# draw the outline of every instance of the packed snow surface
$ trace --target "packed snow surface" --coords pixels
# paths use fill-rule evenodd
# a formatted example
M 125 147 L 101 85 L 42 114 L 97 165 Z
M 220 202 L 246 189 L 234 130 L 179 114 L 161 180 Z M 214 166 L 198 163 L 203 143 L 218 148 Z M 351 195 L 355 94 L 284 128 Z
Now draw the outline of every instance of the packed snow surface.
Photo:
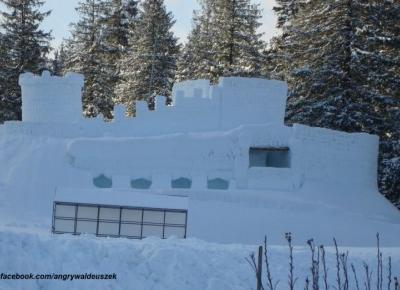
M 183 240 L 173 239 L 163 240 L 155 238 L 148 238 L 144 240 L 112 239 L 96 238 L 89 236 L 52 235 L 18 228 L 13 226 L 7 226 L 0 231 L 0 268 L 3 273 L 36 274 L 77 274 L 92 273 L 96 274 L 113 273 L 117 274 L 117 280 L 77 280 L 73 281 L 51 280 L 0 280 L 0 290 L 16 289 L 45 290 L 81 289 L 116 290 L 120 289 L 151 290 L 245 290 L 255 289 L 255 281 L 254 274 L 246 259 L 258 247 L 239 245 L 221 245 L 193 239 Z M 288 248 L 284 246 L 271 246 L 269 254 L 273 280 L 279 282 L 277 290 L 287 289 L 288 259 Z M 362 261 L 369 263 L 373 273 L 373 284 L 375 286 L 376 248 L 344 248 L 339 251 L 349 251 L 349 265 L 354 262 L 361 282 L 363 278 Z M 294 247 L 295 277 L 299 278 L 296 289 L 303 289 L 305 277 L 310 275 L 309 270 L 311 257 L 309 249 L 305 247 Z M 392 257 L 392 272 L 394 276 L 400 274 L 400 248 L 383 248 L 384 268 L 386 272 L 388 255 Z M 334 248 L 327 248 L 328 277 L 333 286 L 336 278 Z M 350 290 L 355 288 L 354 282 L 350 281 Z

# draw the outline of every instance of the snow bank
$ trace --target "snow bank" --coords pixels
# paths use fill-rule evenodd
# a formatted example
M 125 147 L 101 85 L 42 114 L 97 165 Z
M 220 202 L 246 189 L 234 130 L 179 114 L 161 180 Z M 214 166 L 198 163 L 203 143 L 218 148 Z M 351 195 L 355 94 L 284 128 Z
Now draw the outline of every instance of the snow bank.
M 0 289 L 29 289 L 33 290 L 94 289 L 126 289 L 147 290 L 151 289 L 174 290 L 242 290 L 255 288 L 255 280 L 253 272 L 245 259 L 252 252 L 256 250 L 256 246 L 228 245 L 221 245 L 209 243 L 194 239 L 185 240 L 149 238 L 141 241 L 118 239 L 93 238 L 89 236 L 54 236 L 42 233 L 22 233 L 12 227 L 2 229 L 0 233 L 0 256 L 1 254 L 0 267 L 4 273 L 60 274 L 107 273 L 117 273 L 117 280 L 90 280 L 60 281 L 32 280 L 28 281 L 18 280 L 0 280 Z M 279 281 L 278 289 L 286 289 L 288 266 L 288 251 L 286 247 L 270 247 L 270 261 L 274 281 Z M 310 259 L 309 250 L 303 247 L 296 247 L 294 251 L 295 270 L 294 275 L 299 278 L 296 289 L 303 289 L 305 277 L 309 275 Z M 376 249 L 370 248 L 350 248 L 349 258 L 349 263 L 354 263 L 358 270 L 359 278 L 364 278 L 361 269 L 362 261 L 370 262 L 371 269 L 375 270 Z M 384 248 L 383 252 L 385 269 L 388 255 L 392 256 L 392 271 L 395 276 L 400 271 L 400 248 Z M 329 265 L 328 276 L 331 283 L 335 283 L 334 260 L 333 249 L 327 248 L 327 260 Z M 350 281 L 350 288 L 355 284 Z

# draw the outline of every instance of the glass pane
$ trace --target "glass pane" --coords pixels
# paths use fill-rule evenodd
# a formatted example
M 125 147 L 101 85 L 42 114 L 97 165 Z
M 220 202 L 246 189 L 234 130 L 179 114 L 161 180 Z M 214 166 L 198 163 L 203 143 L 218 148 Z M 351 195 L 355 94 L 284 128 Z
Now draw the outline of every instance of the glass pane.
M 112 223 L 100 222 L 99 225 L 99 230 L 98 234 L 109 235 L 118 235 L 119 233 L 119 224 L 117 223 Z
M 100 219 L 111 220 L 119 221 L 120 215 L 120 209 L 118 208 L 100 208 Z
M 168 224 L 174 224 L 185 225 L 186 221 L 186 215 L 185 213 L 177 212 L 166 212 L 166 216 L 165 223 Z
M 121 236 L 127 236 L 136 237 L 140 237 L 141 235 L 141 225 L 131 224 L 121 224 Z
M 80 218 L 86 218 L 93 219 L 97 219 L 98 209 L 97 207 L 81 206 L 79 206 L 78 209 L 78 213 L 77 217 Z
M 65 220 L 55 219 L 55 231 L 60 232 L 74 233 L 74 220 Z
M 162 238 L 163 236 L 163 227 L 161 226 L 156 226 L 144 225 L 143 228 L 143 237 L 148 237 L 153 236 Z
M 122 212 L 122 221 L 140 222 L 141 222 L 142 218 L 142 210 L 127 209 L 123 209 Z
M 96 234 L 97 224 L 97 222 L 81 221 L 77 221 L 77 233 L 81 233 Z
M 166 238 L 173 236 L 177 237 L 178 238 L 184 238 L 185 236 L 185 228 L 183 227 L 165 227 L 164 236 Z
M 55 216 L 62 217 L 67 217 L 74 218 L 75 216 L 75 206 L 73 205 L 61 205 L 57 204 L 56 207 L 56 209 Z
M 164 221 L 164 212 L 162 211 L 158 211 L 146 210 L 144 211 L 143 222 L 156 223 L 163 223 Z

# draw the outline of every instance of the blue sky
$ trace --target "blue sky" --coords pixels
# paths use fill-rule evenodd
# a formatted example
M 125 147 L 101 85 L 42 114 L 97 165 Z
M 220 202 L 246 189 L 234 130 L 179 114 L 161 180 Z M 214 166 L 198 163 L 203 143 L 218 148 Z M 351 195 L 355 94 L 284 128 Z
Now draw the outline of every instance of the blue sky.
M 79 0 L 47 0 L 44 9 L 52 10 L 52 14 L 47 18 L 43 25 L 46 30 L 52 29 L 54 38 L 53 43 L 57 47 L 62 40 L 62 39 L 68 37 L 69 33 L 69 24 L 77 20 L 77 15 L 74 8 L 78 5 Z M 191 28 L 191 23 L 192 11 L 197 8 L 197 0 L 165 0 L 166 5 L 168 10 L 174 14 L 176 21 L 174 28 L 176 35 L 184 42 L 187 35 Z M 263 9 L 263 23 L 262 30 L 265 34 L 264 39 L 267 40 L 276 33 L 275 26 L 276 18 L 272 10 L 274 0 L 254 0 L 254 3 L 260 3 Z

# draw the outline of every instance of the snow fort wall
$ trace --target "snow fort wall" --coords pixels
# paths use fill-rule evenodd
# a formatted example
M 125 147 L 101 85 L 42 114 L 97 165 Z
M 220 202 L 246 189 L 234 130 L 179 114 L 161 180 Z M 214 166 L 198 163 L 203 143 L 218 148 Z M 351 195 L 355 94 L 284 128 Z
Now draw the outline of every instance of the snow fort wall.
M 10 123 L 6 124 L 11 130 L 2 128 L 2 131 L 11 131 L 15 134 L 45 135 L 61 137 L 64 132 L 66 137 L 107 136 L 125 136 L 152 135 L 185 132 L 215 131 L 233 129 L 244 124 L 264 124 L 268 123 L 283 124 L 284 120 L 287 86 L 284 82 L 261 79 L 241 78 L 221 78 L 219 84 L 214 86 L 207 80 L 187 81 L 175 84 L 173 91 L 173 105 L 166 105 L 166 97 L 160 96 L 156 97 L 154 111 L 149 110 L 146 101 L 137 101 L 136 106 L 136 118 L 125 118 L 125 107 L 117 104 L 114 109 L 114 122 L 103 122 L 101 116 L 95 120 L 82 118 L 81 92 L 84 82 L 82 75 L 71 73 L 63 77 L 50 76 L 49 72 L 44 72 L 42 76 L 37 76 L 29 73 L 21 75 L 23 121 L 18 127 Z M 57 127 L 52 128 L 53 123 L 57 123 Z M 80 128 L 75 127 L 78 122 Z
M 290 143 L 292 163 L 295 171 L 303 173 L 305 178 L 309 183 L 318 184 L 325 184 L 329 183 L 336 187 L 343 186 L 357 188 L 367 188 L 377 190 L 377 161 L 379 145 L 379 140 L 378 136 L 361 133 L 347 133 L 321 128 L 316 128 L 295 124 L 293 127 L 292 138 Z
M 84 82 L 83 76 L 75 73 L 69 73 L 64 77 L 50 76 L 49 72 L 45 71 L 41 76 L 37 76 L 30 73 L 26 73 L 21 75 L 19 82 L 22 92 L 22 120 L 25 122 L 50 123 L 74 123 L 79 122 L 82 118 L 82 109 L 81 92 Z

